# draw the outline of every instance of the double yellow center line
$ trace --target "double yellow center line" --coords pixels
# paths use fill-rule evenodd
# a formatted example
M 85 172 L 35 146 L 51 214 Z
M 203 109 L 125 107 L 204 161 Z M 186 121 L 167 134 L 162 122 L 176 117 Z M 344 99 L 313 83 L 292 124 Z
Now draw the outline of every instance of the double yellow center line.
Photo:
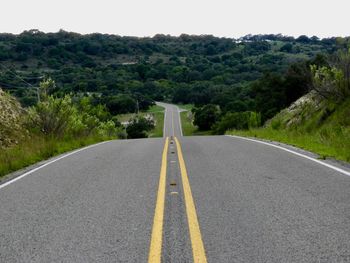
M 181 175 L 183 188 L 186 211 L 189 229 L 192 248 L 193 260 L 196 263 L 206 263 L 207 261 L 197 216 L 189 182 L 188 176 L 182 152 L 181 146 L 177 138 L 175 137 L 176 144 Z M 162 247 L 163 226 L 164 218 L 165 194 L 166 190 L 167 154 L 168 150 L 169 139 L 167 136 L 165 143 L 162 156 L 162 161 L 156 205 L 152 232 L 148 263 L 161 263 Z

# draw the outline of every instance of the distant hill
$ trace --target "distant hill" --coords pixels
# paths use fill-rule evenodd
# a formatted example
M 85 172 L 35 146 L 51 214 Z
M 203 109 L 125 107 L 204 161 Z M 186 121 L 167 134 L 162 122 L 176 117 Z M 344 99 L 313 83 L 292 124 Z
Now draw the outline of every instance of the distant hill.
M 188 103 L 206 104 L 219 93 L 225 90 L 234 90 L 238 89 L 237 93 L 242 91 L 241 87 L 261 77 L 264 72 L 283 73 L 293 63 L 310 59 L 321 53 L 328 54 L 337 49 L 337 38 L 319 39 L 315 37 L 310 38 L 303 36 L 296 38 L 279 35 L 249 35 L 238 39 L 220 38 L 209 35 L 196 36 L 184 35 L 177 37 L 166 35 L 157 35 L 151 38 L 124 37 L 113 35 L 97 34 L 83 35 L 62 31 L 55 33 L 44 33 L 37 30 L 30 30 L 17 35 L 0 33 L 0 85 L 20 99 L 23 105 L 33 105 L 36 99 L 35 88 L 44 76 L 50 76 L 57 82 L 57 89 L 52 92 L 57 94 L 86 92 L 101 94 L 107 96 L 121 94 L 140 94 L 154 99 Z M 187 91 L 187 95 L 183 97 L 183 88 Z

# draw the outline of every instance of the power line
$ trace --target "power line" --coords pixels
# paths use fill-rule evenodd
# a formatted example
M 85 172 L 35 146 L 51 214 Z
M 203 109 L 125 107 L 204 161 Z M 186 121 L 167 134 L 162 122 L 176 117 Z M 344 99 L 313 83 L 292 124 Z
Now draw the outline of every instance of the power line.
M 7 69 L 6 70 L 11 73 L 20 80 L 24 83 L 37 90 L 37 98 L 38 102 L 40 102 L 39 87 L 35 87 L 30 83 L 26 81 L 13 70 L 14 71 Z M 0 67 L 3 69 L 4 69 L 2 65 L 0 63 Z

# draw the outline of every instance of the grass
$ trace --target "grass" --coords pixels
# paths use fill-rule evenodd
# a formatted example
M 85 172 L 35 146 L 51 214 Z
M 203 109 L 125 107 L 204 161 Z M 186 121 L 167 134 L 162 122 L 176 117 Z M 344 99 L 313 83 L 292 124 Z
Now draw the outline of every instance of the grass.
M 329 103 L 325 103 L 317 110 L 312 111 L 308 108 L 294 116 L 289 113 L 281 113 L 274 117 L 269 125 L 264 128 L 253 129 L 246 131 L 230 131 L 226 134 L 231 134 L 249 137 L 256 137 L 286 143 L 316 153 L 323 159 L 331 157 L 343 161 L 350 162 L 350 99 L 348 99 L 339 104 Z M 296 119 L 294 117 L 302 117 L 302 121 L 288 128 L 285 124 Z
M 184 136 L 190 136 L 194 134 L 198 128 L 193 125 L 192 120 L 188 115 L 189 112 L 187 111 L 182 111 L 184 112 L 180 112 L 180 117 L 181 121 L 182 131 Z
M 181 109 L 184 110 L 191 111 L 194 106 L 193 104 L 176 104 L 176 107 L 177 105 L 180 109 L 181 111 Z
M 226 134 L 236 135 L 246 137 L 253 137 L 276 141 L 284 143 L 298 147 L 315 153 L 319 155 L 321 159 L 325 159 L 329 157 L 344 161 L 350 162 L 350 137 L 339 137 L 335 135 L 329 136 L 326 139 L 323 134 L 318 132 L 313 134 L 303 133 L 297 131 L 279 130 L 274 130 L 270 128 L 261 128 L 259 129 L 254 129 L 246 131 L 237 131 L 239 130 L 228 131 Z
M 91 137 L 69 138 L 59 140 L 56 138 L 52 138 L 36 136 L 25 141 L 21 142 L 17 145 L 9 148 L 1 149 L 0 154 L 0 177 L 17 170 L 38 162 L 60 154 L 69 151 L 89 145 L 96 143 L 101 141 L 110 139 L 111 138 Z
M 155 128 L 151 131 L 149 133 L 149 137 L 153 138 L 157 137 L 161 137 L 163 136 L 164 118 L 164 110 L 161 112 L 156 112 L 152 113 L 154 117 L 156 123 Z

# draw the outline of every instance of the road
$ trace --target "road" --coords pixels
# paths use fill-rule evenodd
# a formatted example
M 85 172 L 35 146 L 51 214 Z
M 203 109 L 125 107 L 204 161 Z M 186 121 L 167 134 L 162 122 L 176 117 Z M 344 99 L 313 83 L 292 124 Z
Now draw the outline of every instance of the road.
M 164 128 L 165 138 L 112 141 L 90 147 L 52 162 L 0 187 L 0 262 L 207 262 L 350 262 L 350 178 L 346 173 L 349 169 L 339 166 L 339 171 L 306 158 L 275 147 L 243 139 L 224 136 L 182 137 L 177 106 L 163 104 L 166 109 Z

